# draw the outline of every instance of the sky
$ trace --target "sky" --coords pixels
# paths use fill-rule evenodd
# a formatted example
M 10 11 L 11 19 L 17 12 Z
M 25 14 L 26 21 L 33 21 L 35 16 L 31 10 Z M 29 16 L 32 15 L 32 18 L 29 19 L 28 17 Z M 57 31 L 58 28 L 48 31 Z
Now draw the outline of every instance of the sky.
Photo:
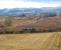
M 61 0 L 0 0 L 0 9 L 7 8 L 35 8 L 48 7 L 57 7 L 61 6 L 60 3 L 61 5 Z

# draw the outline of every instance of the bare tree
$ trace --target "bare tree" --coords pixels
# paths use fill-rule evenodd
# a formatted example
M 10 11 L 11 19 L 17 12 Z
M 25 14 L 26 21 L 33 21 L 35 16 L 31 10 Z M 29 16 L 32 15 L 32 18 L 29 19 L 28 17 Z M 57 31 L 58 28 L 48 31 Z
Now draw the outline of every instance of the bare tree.
M 11 17 L 6 17 L 5 20 L 5 22 L 4 22 L 6 26 L 11 26 L 12 22 L 12 21 Z

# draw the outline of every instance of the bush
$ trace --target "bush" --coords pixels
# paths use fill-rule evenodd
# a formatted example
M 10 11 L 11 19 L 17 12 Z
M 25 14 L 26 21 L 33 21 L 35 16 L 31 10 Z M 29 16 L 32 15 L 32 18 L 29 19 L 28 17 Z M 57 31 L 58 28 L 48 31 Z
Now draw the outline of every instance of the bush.
M 48 29 L 48 32 L 52 32 L 53 30 L 52 29 Z
M 23 29 L 21 29 L 23 30 L 19 32 L 24 33 L 32 33 L 37 31 L 33 28 L 27 28 L 29 29 L 25 28 Z

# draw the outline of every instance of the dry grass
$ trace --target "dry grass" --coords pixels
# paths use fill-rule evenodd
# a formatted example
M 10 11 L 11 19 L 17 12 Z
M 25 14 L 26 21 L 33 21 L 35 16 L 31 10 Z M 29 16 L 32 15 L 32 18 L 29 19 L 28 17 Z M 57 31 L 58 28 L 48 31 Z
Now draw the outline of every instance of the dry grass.
M 37 18 L 36 17 L 30 20 L 29 19 L 27 20 L 27 19 L 22 19 L 22 20 L 14 20 L 12 24 L 12 28 L 14 27 L 15 28 L 16 26 L 20 26 L 20 28 L 27 28 L 30 27 L 30 28 L 32 27 L 37 29 L 38 28 L 38 29 L 45 29 L 45 30 L 48 30 L 48 29 L 56 29 L 56 28 L 61 28 L 61 17 L 58 17 L 58 16 L 57 17 L 49 17 L 49 18 L 42 19 L 42 18 Z M 35 18 L 36 18 L 36 19 Z
M 61 50 L 61 32 L 55 33 L 57 32 L 54 32 L 50 33 L 41 33 L 27 34 L 4 34 L 0 35 L 0 50 Z

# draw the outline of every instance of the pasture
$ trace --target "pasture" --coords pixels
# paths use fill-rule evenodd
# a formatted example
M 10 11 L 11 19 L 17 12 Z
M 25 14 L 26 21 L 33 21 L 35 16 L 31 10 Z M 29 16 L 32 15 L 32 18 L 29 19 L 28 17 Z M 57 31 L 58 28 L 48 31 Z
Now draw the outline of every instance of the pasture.
M 61 32 L 54 32 L 50 33 L 36 33 L 30 34 L 32 33 L 22 34 L 1 34 L 0 37 L 0 50 L 61 50 Z

